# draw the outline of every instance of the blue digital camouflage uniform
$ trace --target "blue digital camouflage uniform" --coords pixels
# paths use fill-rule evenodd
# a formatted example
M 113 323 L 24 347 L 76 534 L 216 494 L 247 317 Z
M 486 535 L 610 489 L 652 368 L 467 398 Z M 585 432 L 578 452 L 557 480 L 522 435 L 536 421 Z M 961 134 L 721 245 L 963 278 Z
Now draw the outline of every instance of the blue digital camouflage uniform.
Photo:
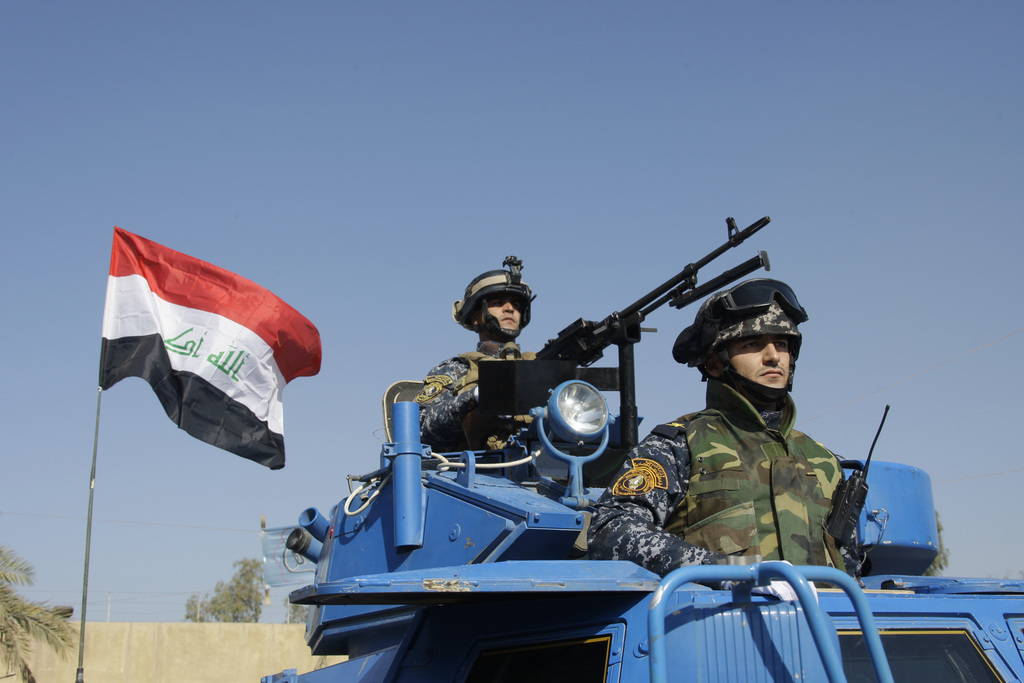
M 595 506 L 589 533 L 589 552 L 592 559 L 630 560 L 662 576 L 681 566 L 692 564 L 709 564 L 724 561 L 725 554 L 697 545 L 665 529 L 666 525 L 677 529 L 680 514 L 693 506 L 693 500 L 687 497 L 690 492 L 692 456 L 684 431 L 656 428 L 655 432 L 643 439 L 629 455 L 619 475 Z M 722 407 L 724 403 L 747 408 L 752 419 L 757 420 L 765 430 L 778 430 L 783 423 L 783 411 L 763 411 L 759 413 L 734 390 L 715 380 L 709 380 L 708 408 Z M 841 547 L 836 559 L 848 572 L 856 574 L 860 566 L 856 553 Z M 833 483 L 841 479 L 837 462 L 825 464 Z M 787 426 L 795 415 L 791 400 L 787 398 L 790 413 Z M 707 458 L 710 452 L 701 451 L 698 459 Z
M 690 470 L 690 454 L 684 437 L 672 440 L 652 433 L 643 439 L 629 455 L 616 479 L 617 485 L 628 474 L 634 474 L 626 483 L 638 492 L 616 495 L 614 486 L 608 488 L 597 504 L 591 520 L 588 542 L 588 551 L 590 559 L 629 560 L 662 576 L 681 566 L 713 563 L 725 556 L 692 544 L 663 529 L 670 514 L 684 498 L 688 489 Z
M 415 399 L 420 406 L 421 441 L 437 452 L 451 452 L 461 450 L 467 446 L 463 430 L 463 418 L 478 404 L 473 392 L 457 393 L 451 388 L 469 372 L 469 362 L 460 356 L 456 356 L 443 361 L 430 370 L 424 381 L 424 388 Z
M 522 418 L 493 416 L 484 418 L 470 416 L 477 404 L 477 396 L 474 390 L 476 378 L 473 364 L 483 358 L 520 357 L 532 358 L 534 354 L 523 354 L 514 342 L 499 343 L 491 341 L 480 341 L 476 352 L 447 359 L 430 370 L 424 381 L 424 387 L 414 400 L 420 404 L 421 441 L 437 452 L 457 452 L 465 449 L 478 450 L 503 447 L 503 440 L 515 431 Z M 472 371 L 474 376 L 467 377 Z

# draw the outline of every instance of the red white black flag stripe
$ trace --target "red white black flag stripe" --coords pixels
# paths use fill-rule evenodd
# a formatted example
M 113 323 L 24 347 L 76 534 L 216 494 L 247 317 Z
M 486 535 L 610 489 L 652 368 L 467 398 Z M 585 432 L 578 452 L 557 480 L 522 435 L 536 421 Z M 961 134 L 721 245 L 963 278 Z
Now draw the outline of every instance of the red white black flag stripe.
M 295 377 L 316 375 L 321 365 L 320 335 L 311 322 L 269 291 L 229 271 L 172 250 L 115 227 L 103 325 L 99 386 L 106 390 L 125 377 L 138 376 L 150 383 L 169 417 L 192 436 L 276 470 L 284 466 L 282 391 L 286 383 Z

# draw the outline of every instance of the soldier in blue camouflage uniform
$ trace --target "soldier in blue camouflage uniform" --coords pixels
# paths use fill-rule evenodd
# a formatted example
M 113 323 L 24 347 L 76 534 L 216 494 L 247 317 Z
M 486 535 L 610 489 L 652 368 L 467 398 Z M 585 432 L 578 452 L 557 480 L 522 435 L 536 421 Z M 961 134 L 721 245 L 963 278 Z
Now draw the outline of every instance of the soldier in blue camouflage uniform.
M 420 404 L 421 440 L 437 452 L 452 452 L 466 449 L 479 450 L 502 448 L 510 435 L 514 433 L 528 420 L 529 416 L 481 416 L 474 410 L 477 405 L 477 363 L 488 360 L 532 360 L 535 354 L 521 352 L 515 340 L 530 321 L 531 302 L 535 297 L 521 276 L 522 261 L 511 255 L 502 264 L 509 269 L 484 272 L 470 283 L 463 298 L 453 304 L 452 316 L 463 327 L 478 334 L 477 350 L 447 359 L 430 370 L 424 381 L 424 386 L 415 400 Z
M 834 493 L 843 476 L 838 459 L 824 447 L 793 428 L 796 412 L 790 391 L 801 340 L 797 325 L 808 318 L 789 286 L 771 279 L 754 279 L 712 296 L 701 307 L 694 323 L 680 334 L 672 350 L 675 360 L 699 368 L 707 385 L 707 408 L 655 428 L 628 456 L 618 477 L 596 505 L 588 535 L 591 559 L 630 560 L 662 576 L 683 565 L 784 559 L 792 563 L 835 566 L 857 575 L 859 567 L 854 538 L 844 544 L 824 532 Z

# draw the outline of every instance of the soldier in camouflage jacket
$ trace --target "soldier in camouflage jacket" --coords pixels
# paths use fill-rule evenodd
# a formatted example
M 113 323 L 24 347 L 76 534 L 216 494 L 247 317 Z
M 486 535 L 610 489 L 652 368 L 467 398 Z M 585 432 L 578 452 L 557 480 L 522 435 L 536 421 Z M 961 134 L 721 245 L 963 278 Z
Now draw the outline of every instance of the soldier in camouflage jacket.
M 789 286 L 775 280 L 755 279 L 714 295 L 701 307 L 694 324 L 682 332 L 672 351 L 676 360 L 699 368 L 708 385 L 706 408 L 655 428 L 628 456 L 617 479 L 596 505 L 589 533 L 590 558 L 631 560 L 663 576 L 682 565 L 719 563 L 733 557 L 835 566 L 856 574 L 858 566 L 856 551 L 832 538 L 823 530 L 842 471 L 838 460 L 830 451 L 792 427 L 797 413 L 790 394 L 792 375 L 801 340 L 797 325 L 808 318 Z

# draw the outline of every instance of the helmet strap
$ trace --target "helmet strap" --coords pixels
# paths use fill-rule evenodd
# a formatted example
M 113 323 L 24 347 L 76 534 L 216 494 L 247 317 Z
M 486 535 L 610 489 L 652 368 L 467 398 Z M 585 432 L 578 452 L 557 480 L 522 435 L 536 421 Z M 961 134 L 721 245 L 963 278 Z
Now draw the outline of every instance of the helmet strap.
M 487 334 L 493 339 L 497 341 L 514 341 L 519 335 L 522 329 L 510 330 L 502 328 L 497 318 L 488 312 L 484 306 L 482 313 L 483 324 L 476 326 L 478 332 Z

